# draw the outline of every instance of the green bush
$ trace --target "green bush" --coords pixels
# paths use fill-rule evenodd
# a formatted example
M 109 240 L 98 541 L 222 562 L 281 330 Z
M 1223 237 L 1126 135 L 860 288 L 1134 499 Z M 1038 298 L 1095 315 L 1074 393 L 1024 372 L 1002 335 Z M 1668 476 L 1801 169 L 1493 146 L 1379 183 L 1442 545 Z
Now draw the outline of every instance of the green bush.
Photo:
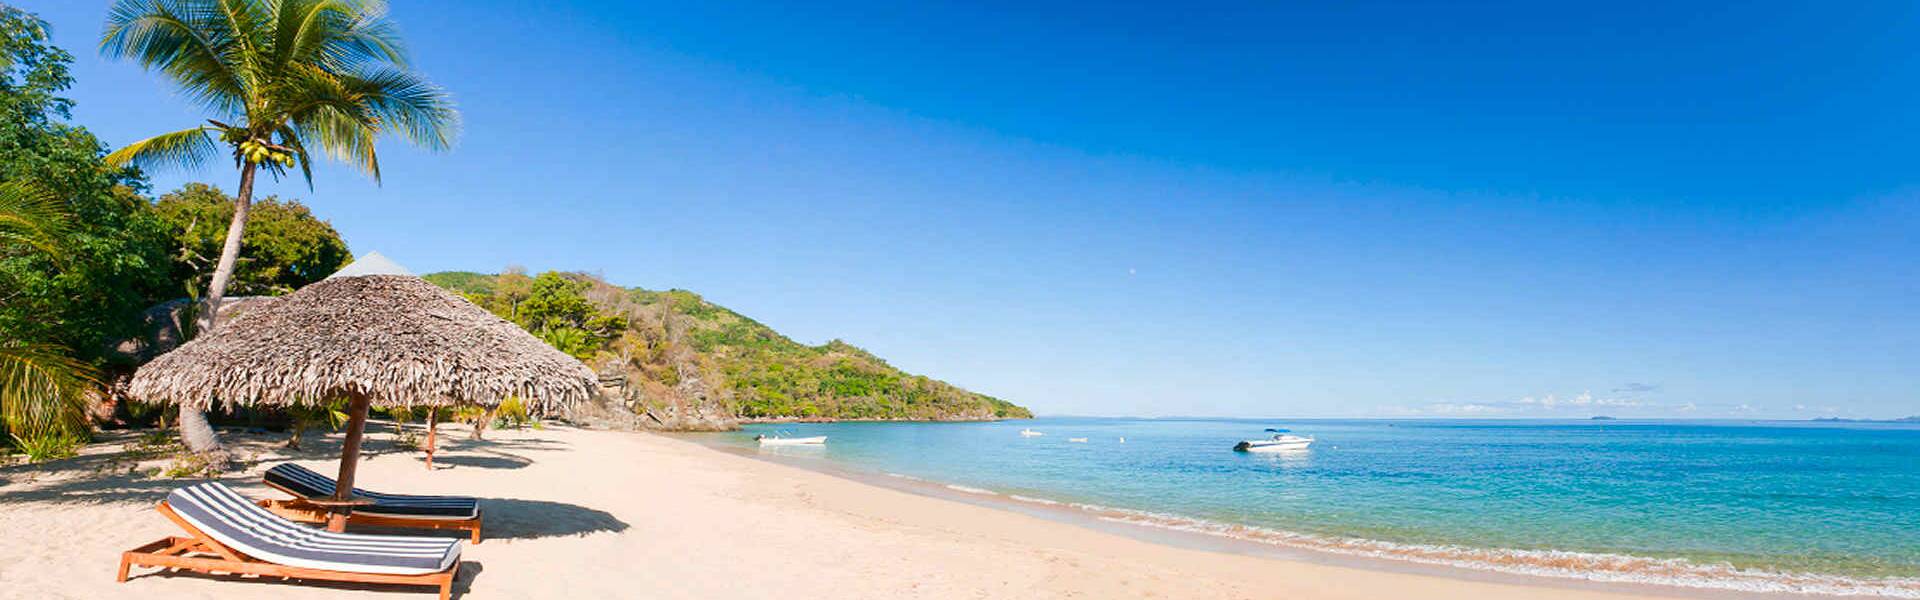
M 509 397 L 502 402 L 494 412 L 495 416 L 494 427 L 499 428 L 512 428 L 519 429 L 535 422 L 525 405 L 518 397 Z
M 89 441 L 83 434 L 69 431 L 57 431 L 47 433 L 30 435 L 23 437 L 17 434 L 12 436 L 14 446 L 25 455 L 29 462 L 39 462 L 76 456 L 78 449 Z
M 188 452 L 184 452 L 176 456 L 175 462 L 165 470 L 161 471 L 160 476 L 168 478 L 178 478 L 199 477 L 212 478 L 219 474 L 219 468 L 203 456 Z

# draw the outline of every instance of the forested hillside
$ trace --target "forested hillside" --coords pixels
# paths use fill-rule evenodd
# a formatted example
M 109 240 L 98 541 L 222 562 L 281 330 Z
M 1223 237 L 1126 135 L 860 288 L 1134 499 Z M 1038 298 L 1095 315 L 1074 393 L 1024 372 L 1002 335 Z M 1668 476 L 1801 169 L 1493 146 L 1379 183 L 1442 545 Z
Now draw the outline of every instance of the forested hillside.
M 499 275 L 458 272 L 429 274 L 426 279 L 463 295 L 594 366 L 633 409 L 665 427 L 691 429 L 730 427 L 734 419 L 872 419 L 971 420 L 1031 417 L 1027 409 L 930 378 L 905 373 L 864 350 L 838 340 L 815 346 L 798 343 L 751 319 L 683 290 L 658 291 L 619 288 L 587 275 L 551 272 L 534 277 L 513 269 Z

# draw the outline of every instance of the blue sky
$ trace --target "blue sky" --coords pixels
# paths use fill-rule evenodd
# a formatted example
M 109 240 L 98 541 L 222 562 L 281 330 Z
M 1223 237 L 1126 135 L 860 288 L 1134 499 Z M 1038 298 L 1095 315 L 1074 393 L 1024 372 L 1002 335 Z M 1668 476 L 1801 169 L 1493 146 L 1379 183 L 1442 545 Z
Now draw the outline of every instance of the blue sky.
M 380 187 L 338 165 L 323 166 L 312 190 L 292 180 L 262 190 L 302 199 L 339 228 L 357 253 L 376 249 L 419 271 L 527 268 L 592 271 L 622 285 L 691 289 L 811 344 L 844 337 L 902 366 L 1058 415 L 1896 417 L 1920 411 L 1920 14 L 1906 3 L 1752 3 L 1738 10 L 1657 3 L 1578 7 L 1499 2 L 1447 8 L 1413 3 L 1098 3 L 764 3 L 398 2 L 392 9 L 421 69 L 457 96 L 467 123 L 459 148 L 439 156 L 387 144 Z M 113 145 L 197 123 L 203 116 L 134 64 L 104 62 L 94 50 L 107 1 L 20 2 L 53 22 L 56 41 L 76 54 L 75 118 Z M 156 175 L 159 192 L 193 179 L 233 188 L 231 171 Z

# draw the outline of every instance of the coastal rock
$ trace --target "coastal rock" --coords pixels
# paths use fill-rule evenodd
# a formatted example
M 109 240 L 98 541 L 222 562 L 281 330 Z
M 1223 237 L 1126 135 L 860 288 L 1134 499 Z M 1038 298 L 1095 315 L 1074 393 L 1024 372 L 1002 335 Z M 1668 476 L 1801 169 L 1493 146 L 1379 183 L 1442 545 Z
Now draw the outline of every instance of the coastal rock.
M 669 387 L 643 378 L 633 369 L 621 369 L 616 365 L 603 365 L 601 380 L 601 396 L 604 400 L 599 407 L 590 408 L 600 426 L 621 429 L 639 429 L 673 431 L 725 431 L 737 429 L 738 423 L 723 401 L 716 399 L 694 372 L 683 376 L 678 385 Z M 603 369 L 610 367 L 617 370 L 611 372 Z

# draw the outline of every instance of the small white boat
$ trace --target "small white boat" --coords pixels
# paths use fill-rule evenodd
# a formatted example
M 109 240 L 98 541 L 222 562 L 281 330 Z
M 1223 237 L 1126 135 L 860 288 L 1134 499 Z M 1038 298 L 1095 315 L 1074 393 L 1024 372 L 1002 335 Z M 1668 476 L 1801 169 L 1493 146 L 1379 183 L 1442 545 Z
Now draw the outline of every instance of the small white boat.
M 755 439 L 763 446 L 813 445 L 822 445 L 826 443 L 827 436 L 802 437 L 792 438 L 776 436 L 756 435 Z
M 1070 438 L 1066 441 L 1073 443 L 1088 443 L 1088 438 L 1082 437 L 1080 438 Z
M 1030 428 L 1021 430 L 1019 433 L 1022 437 L 1030 437 L 1041 436 L 1045 435 L 1045 433 L 1032 430 Z
M 1306 450 L 1315 438 L 1292 435 L 1285 429 L 1274 429 L 1270 428 L 1265 431 L 1275 434 L 1266 439 L 1241 441 L 1233 447 L 1234 451 L 1251 452 L 1277 452 Z

